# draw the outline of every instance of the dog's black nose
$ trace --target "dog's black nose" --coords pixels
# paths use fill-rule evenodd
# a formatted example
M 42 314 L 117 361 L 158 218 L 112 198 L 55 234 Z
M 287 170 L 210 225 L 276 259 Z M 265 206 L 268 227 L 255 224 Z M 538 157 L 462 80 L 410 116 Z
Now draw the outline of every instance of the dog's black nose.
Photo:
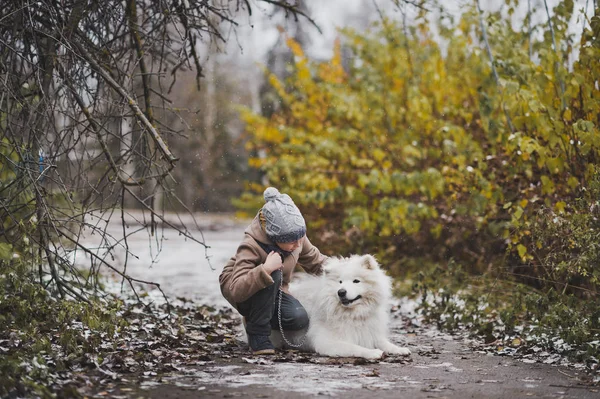
M 342 288 L 343 289 L 339 289 L 338 292 L 337 291 L 339 297 L 342 298 L 346 296 L 347 292 L 346 290 Z

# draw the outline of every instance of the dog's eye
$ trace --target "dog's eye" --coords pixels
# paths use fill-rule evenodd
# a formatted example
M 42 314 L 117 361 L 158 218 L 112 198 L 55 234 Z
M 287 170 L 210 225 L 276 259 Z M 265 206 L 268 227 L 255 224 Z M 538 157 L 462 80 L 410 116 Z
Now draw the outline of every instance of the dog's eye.
M 352 281 L 354 282 L 352 283 L 360 283 L 360 280 L 356 279 Z
M 342 281 L 340 279 L 339 283 L 342 284 Z

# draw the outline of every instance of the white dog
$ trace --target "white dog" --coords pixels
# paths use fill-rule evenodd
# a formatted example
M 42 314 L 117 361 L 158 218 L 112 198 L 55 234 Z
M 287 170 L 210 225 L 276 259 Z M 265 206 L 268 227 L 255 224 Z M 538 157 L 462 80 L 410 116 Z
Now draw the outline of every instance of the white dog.
M 307 311 L 310 320 L 308 330 L 292 333 L 285 332 L 287 340 L 294 342 L 306 333 L 306 341 L 302 349 L 314 351 L 322 355 L 342 357 L 360 357 L 370 359 L 380 359 L 384 353 L 402 355 L 410 355 L 410 350 L 391 343 L 387 337 L 391 294 L 391 280 L 379 266 L 374 257 L 370 255 L 359 256 L 355 255 L 348 258 L 330 258 L 323 266 L 324 273 L 320 276 L 305 275 L 297 276 L 290 288 L 290 293 L 300 301 Z M 281 340 L 276 331 L 272 336 L 274 343 Z

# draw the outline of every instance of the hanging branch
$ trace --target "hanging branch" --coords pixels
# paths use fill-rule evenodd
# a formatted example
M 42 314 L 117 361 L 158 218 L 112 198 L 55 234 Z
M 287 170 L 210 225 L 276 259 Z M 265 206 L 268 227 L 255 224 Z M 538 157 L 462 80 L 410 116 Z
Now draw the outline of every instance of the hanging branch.
M 140 35 L 138 28 L 137 5 L 135 0 L 128 0 L 126 7 L 126 14 L 128 21 L 128 25 L 131 37 L 136 51 L 137 59 L 137 63 L 140 71 L 143 91 L 143 95 L 145 103 L 145 114 L 150 124 L 154 127 L 156 126 L 154 120 L 151 99 L 151 83 L 149 78 L 149 74 L 142 46 Z M 155 198 L 153 195 L 152 199 L 151 226 L 151 235 L 154 235 L 155 220 L 154 219 Z M 145 144 L 150 148 L 150 143 Z M 151 148 L 150 153 L 153 152 Z M 151 160 L 149 167 L 151 167 Z
M 119 182 L 124 185 L 138 186 L 144 184 L 148 177 L 142 179 L 138 181 L 129 176 L 126 180 L 122 175 L 122 171 L 115 161 L 101 133 L 101 127 L 91 114 L 88 108 L 68 77 L 67 78 L 63 67 L 59 64 L 56 65 L 60 76 L 65 84 L 70 90 L 79 108 L 86 118 L 100 145 L 104 155 Z M 155 176 L 149 176 L 150 178 L 155 177 L 165 177 L 167 173 Z
M 201 64 L 195 47 L 196 43 L 196 36 L 192 34 L 192 30 L 190 28 L 187 15 L 185 11 L 184 5 L 179 2 L 180 1 L 175 1 L 174 3 L 177 14 L 182 25 L 184 29 L 185 33 L 186 40 L 188 40 L 190 44 L 190 50 L 196 69 L 196 82 L 197 90 L 200 91 L 200 81 L 203 76 L 203 69 Z M 179 67 L 179 66 L 184 64 L 182 63 L 172 70 L 174 74 Z M 222 36 L 218 35 L 216 36 L 223 40 Z M 175 74 L 174 79 L 171 88 L 175 82 Z
M 140 36 L 140 33 L 138 29 L 137 5 L 135 0 L 127 0 L 126 13 L 128 21 L 128 27 L 130 31 L 130 35 L 135 48 L 141 79 L 145 104 L 145 114 L 150 124 L 154 125 L 154 120 L 151 101 L 151 87 L 148 70 L 145 59 Z
M 482 30 L 483 39 L 485 44 L 488 56 L 490 59 L 491 66 L 493 75 L 499 90 L 501 97 L 503 96 L 502 87 L 499 76 L 496 70 L 494 58 L 488 41 L 487 34 L 483 19 L 482 12 L 480 5 L 479 0 L 476 0 L 477 9 L 479 18 L 480 26 Z M 501 105 L 505 115 L 508 125 L 510 129 L 511 133 L 514 133 L 514 127 L 512 121 L 504 104 L 502 101 Z
M 76 40 L 72 41 L 72 43 L 77 49 L 79 53 L 83 56 L 90 65 L 93 70 L 101 76 L 106 83 L 122 96 L 136 116 L 146 128 L 161 151 L 164 157 L 173 165 L 178 159 L 171 153 L 166 144 L 156 129 L 148 119 L 145 114 L 140 108 L 135 100 L 130 96 L 128 92 L 115 81 L 112 76 L 101 67 L 87 50 L 87 49 Z

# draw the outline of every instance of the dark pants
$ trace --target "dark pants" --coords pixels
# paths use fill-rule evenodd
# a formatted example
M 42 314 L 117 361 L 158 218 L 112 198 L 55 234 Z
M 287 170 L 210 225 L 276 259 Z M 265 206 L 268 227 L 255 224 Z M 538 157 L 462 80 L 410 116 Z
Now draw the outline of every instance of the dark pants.
M 237 307 L 239 311 L 246 319 L 246 333 L 256 335 L 270 335 L 271 329 L 275 329 L 279 330 L 279 295 L 282 295 L 281 300 L 281 322 L 284 330 L 299 330 L 307 326 L 309 321 L 306 311 L 297 299 L 290 295 L 279 290 L 281 283 L 282 275 L 280 269 L 271 274 L 274 284 L 259 291 L 244 302 L 239 303 Z

